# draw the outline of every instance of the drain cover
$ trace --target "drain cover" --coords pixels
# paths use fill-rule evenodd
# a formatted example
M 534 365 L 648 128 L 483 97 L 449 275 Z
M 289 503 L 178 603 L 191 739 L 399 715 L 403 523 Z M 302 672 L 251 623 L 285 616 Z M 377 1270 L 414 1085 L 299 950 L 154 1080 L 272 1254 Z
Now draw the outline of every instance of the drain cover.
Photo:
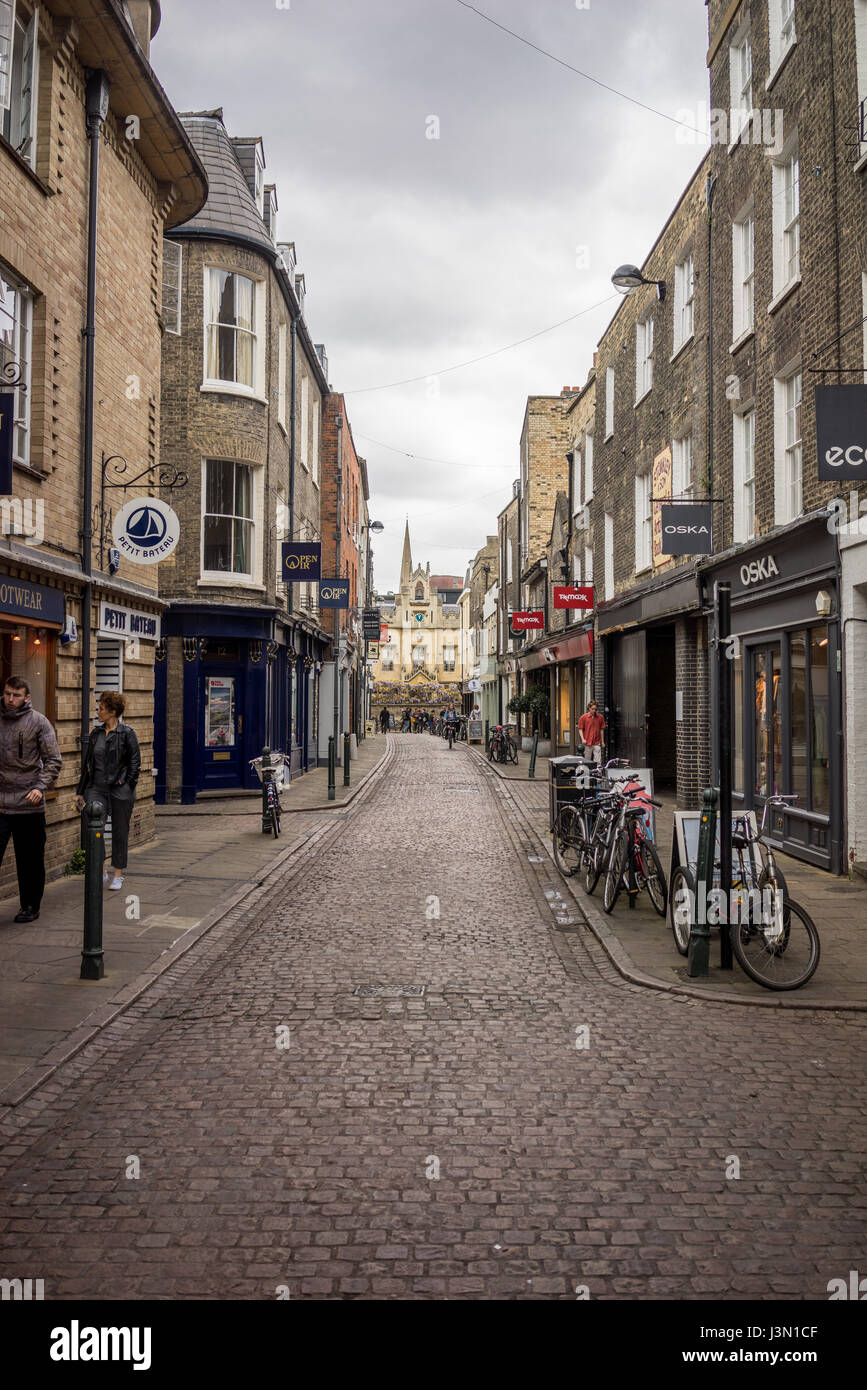
M 357 985 L 353 993 L 359 997 L 391 998 L 406 997 L 423 997 L 426 986 L 367 984 Z

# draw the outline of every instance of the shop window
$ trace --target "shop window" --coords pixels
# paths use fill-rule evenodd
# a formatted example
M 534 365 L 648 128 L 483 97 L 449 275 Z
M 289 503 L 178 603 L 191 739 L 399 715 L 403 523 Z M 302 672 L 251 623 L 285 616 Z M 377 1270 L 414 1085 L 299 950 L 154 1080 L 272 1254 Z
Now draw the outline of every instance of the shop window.
M 96 723 L 96 708 L 99 696 L 104 691 L 112 691 L 123 692 L 123 642 L 117 639 L 98 637 L 97 644 L 95 666 L 94 709 L 93 718 Z
M 733 791 L 740 793 L 744 792 L 743 695 L 743 657 L 739 650 L 733 659 L 733 778 Z
M 791 791 L 799 797 L 799 806 L 808 807 L 809 800 L 807 754 L 808 742 L 806 633 L 792 633 L 790 641 L 791 697 L 791 750 L 792 768 Z
M 22 677 L 30 684 L 32 708 L 44 713 L 53 723 L 55 715 L 55 655 L 56 635 L 53 630 L 15 624 L 14 620 L 0 621 L 0 659 L 2 663 L 2 682 L 13 675 Z
M 828 628 L 824 627 L 811 629 L 810 674 L 811 771 L 811 810 L 828 814 L 830 801 L 830 726 L 828 648 Z

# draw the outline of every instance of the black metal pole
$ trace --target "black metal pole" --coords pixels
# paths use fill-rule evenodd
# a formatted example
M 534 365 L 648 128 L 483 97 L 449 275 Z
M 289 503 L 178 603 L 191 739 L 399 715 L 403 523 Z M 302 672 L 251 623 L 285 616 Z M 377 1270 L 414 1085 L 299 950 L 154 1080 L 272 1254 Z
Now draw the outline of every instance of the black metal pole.
M 335 800 L 336 793 L 335 782 L 335 738 L 332 733 L 328 739 L 328 800 Z
M 268 782 L 272 776 L 271 769 L 270 748 L 266 746 L 262 751 L 262 766 L 261 770 L 262 776 L 262 833 L 267 834 L 271 833 L 271 827 L 268 800 Z
M 350 736 L 349 732 L 345 732 L 343 738 L 343 786 L 350 786 L 350 769 L 351 751 Z
M 731 627 L 731 583 L 716 581 L 715 589 L 716 655 L 718 691 L 718 735 L 720 858 L 720 885 L 724 906 L 720 921 L 720 968 L 733 969 L 733 963 L 729 924 L 729 907 L 731 895 L 732 860 L 731 826 L 732 820 L 732 662 L 730 655 L 731 647 L 728 641 Z
M 84 919 L 83 945 L 80 972 L 80 979 L 97 980 L 104 977 L 103 930 L 103 888 L 102 877 L 105 854 L 104 832 L 106 807 L 102 801 L 95 799 L 86 808 L 85 851 Z

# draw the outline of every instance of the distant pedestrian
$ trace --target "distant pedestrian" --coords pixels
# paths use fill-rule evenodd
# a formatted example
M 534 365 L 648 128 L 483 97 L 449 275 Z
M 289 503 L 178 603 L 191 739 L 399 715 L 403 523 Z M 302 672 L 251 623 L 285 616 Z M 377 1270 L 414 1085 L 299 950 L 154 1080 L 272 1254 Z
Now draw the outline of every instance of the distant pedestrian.
M 29 683 L 21 677 L 11 675 L 4 685 L 0 723 L 0 865 L 11 835 L 14 844 L 21 910 L 14 918 L 14 922 L 30 922 L 38 918 L 45 884 L 44 856 L 46 839 L 45 792 L 56 780 L 63 764 L 54 729 L 45 715 L 32 708 Z
M 604 717 L 599 711 L 596 700 L 591 700 L 588 705 L 587 710 L 578 720 L 578 731 L 584 745 L 584 759 L 601 766 L 605 739 L 604 734 L 606 726 Z
M 380 727 L 382 733 L 386 733 L 390 726 L 390 715 L 387 708 L 384 706 L 380 714 Z
M 401 732 L 409 732 L 411 728 L 411 719 L 410 712 L 407 708 L 404 712 L 402 721 Z
M 113 877 L 109 887 L 113 890 L 121 890 L 127 865 L 129 829 L 140 770 L 140 752 L 137 737 L 133 729 L 120 721 L 126 705 L 123 695 L 118 692 L 102 692 L 98 708 L 99 727 L 92 730 L 85 753 L 75 803 L 79 811 L 99 799 L 111 815 L 112 827 L 112 859 Z M 103 883 L 108 880 L 108 871 L 103 874 Z

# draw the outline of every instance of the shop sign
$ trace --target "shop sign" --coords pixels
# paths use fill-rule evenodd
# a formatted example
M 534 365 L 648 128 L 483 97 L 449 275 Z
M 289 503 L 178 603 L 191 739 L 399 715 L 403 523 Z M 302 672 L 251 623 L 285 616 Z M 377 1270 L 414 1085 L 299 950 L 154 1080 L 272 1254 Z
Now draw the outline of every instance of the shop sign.
M 741 582 L 745 588 L 757 583 L 765 582 L 779 575 L 779 571 L 773 555 L 768 555 L 740 566 L 740 576 Z
M 336 578 L 330 579 L 322 578 L 319 585 L 319 607 L 324 608 L 331 608 L 340 609 L 349 607 L 349 579 Z
M 670 498 L 672 494 L 672 450 L 668 445 L 654 458 L 651 480 L 651 494 L 654 504 L 661 499 Z M 664 550 L 661 511 L 662 506 L 652 505 L 652 561 L 654 566 L 665 563 L 669 557 Z
M 576 585 L 553 585 L 554 609 L 592 609 L 594 605 L 594 585 Z
M 363 609 L 363 634 L 364 638 L 370 641 L 376 642 L 380 641 L 381 619 L 380 610 L 377 608 Z
M 286 583 L 298 583 L 319 580 L 321 576 L 321 542 L 283 542 L 282 547 L 282 580 Z
M 475 678 L 468 681 L 467 686 L 468 692 L 477 693 L 481 691 L 481 681 Z
M 380 623 L 379 640 L 382 643 L 388 642 L 389 638 L 388 633 L 388 625 L 384 623 Z
M 544 610 L 532 610 L 528 611 L 514 612 L 511 618 L 511 624 L 514 631 L 524 631 L 529 629 L 538 630 L 544 630 Z
M 858 480 L 867 478 L 867 386 L 854 384 L 815 387 L 815 404 L 818 464 L 818 477 L 820 481 Z
M 62 590 L 18 579 L 11 579 L 3 577 L 0 581 L 0 614 L 7 616 L 16 616 L 36 619 L 62 627 L 65 619 L 65 604 Z
M 675 556 L 712 553 L 712 502 L 673 502 L 662 504 L 659 509 L 662 535 L 662 555 Z
M 103 600 L 100 602 L 98 635 L 127 640 L 136 638 L 156 642 L 160 640 L 161 619 L 159 615 L 119 605 Z
M 156 564 L 167 558 L 177 546 L 180 532 L 179 520 L 173 509 L 159 498 L 149 497 L 138 497 L 125 504 L 115 516 L 112 529 L 115 545 L 127 559 L 139 564 Z
M 13 453 L 15 392 L 0 392 L 0 495 L 9 496 L 13 490 Z

